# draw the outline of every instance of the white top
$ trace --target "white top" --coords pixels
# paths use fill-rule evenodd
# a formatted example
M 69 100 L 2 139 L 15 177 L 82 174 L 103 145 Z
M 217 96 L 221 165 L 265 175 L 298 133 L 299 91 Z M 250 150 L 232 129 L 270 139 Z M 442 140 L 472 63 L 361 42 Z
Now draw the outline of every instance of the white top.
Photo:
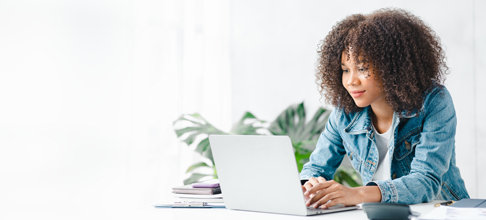
M 385 133 L 381 134 L 380 134 L 372 124 L 373 129 L 375 133 L 375 142 L 378 149 L 379 155 L 378 167 L 372 179 L 372 181 L 383 180 L 390 179 L 391 174 L 390 173 L 391 168 L 388 154 L 389 144 L 390 139 L 392 132 L 392 125 Z

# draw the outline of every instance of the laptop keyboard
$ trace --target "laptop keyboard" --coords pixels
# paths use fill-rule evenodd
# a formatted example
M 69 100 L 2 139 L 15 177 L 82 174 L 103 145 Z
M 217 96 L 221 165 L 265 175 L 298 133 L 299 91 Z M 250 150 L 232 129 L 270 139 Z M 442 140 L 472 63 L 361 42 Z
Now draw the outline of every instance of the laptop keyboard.
M 324 209 L 318 208 L 313 208 L 312 206 L 308 207 L 307 206 L 308 214 L 318 214 L 334 212 L 338 211 L 351 210 L 356 209 L 359 207 L 357 206 L 353 206 L 347 207 L 341 204 L 338 204 L 338 205 L 328 208 Z
M 316 208 L 315 208 L 312 206 L 308 206 L 307 209 L 309 210 L 318 211 L 330 209 L 329 210 L 339 209 L 345 207 L 345 206 L 341 204 L 338 204 L 334 206 L 326 209 Z

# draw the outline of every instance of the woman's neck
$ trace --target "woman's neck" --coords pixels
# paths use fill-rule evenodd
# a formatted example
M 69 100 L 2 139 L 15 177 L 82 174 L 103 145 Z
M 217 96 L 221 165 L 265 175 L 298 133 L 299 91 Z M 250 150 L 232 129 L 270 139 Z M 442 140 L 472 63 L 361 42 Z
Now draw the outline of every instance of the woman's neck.
M 381 134 L 386 132 L 391 127 L 393 120 L 393 116 L 394 112 L 389 104 L 384 101 L 376 103 L 371 104 L 371 108 L 373 113 L 372 116 L 372 121 L 373 125 L 377 131 Z

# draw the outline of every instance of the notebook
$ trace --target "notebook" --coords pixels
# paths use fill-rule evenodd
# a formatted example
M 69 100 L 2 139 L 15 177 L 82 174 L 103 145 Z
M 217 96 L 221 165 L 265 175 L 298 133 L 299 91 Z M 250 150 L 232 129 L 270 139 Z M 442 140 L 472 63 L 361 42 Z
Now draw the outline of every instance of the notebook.
M 204 188 L 195 188 L 191 185 L 184 185 L 186 186 L 181 186 L 172 188 L 172 193 L 189 194 L 194 194 L 209 195 L 222 193 L 220 187 Z

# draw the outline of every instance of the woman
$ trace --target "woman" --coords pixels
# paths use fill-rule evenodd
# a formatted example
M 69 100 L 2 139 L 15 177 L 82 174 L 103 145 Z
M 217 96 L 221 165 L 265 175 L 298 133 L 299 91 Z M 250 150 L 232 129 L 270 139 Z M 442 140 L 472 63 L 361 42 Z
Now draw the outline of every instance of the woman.
M 455 144 L 456 116 L 451 96 L 442 84 L 448 71 L 439 38 L 435 34 L 423 21 L 406 11 L 397 9 L 382 9 L 367 15 L 355 14 L 348 17 L 336 24 L 320 46 L 317 76 L 321 91 L 328 102 L 337 108 L 330 115 L 325 131 L 321 135 L 315 150 L 301 172 L 301 179 L 308 180 L 303 186 L 304 196 L 310 196 L 307 206 L 326 208 L 339 204 L 353 205 L 365 202 L 378 202 L 411 204 L 438 200 L 458 200 L 469 197 L 455 160 Z M 332 179 L 345 154 L 349 156 L 352 165 L 360 174 L 365 186 L 352 188 L 341 185 Z

